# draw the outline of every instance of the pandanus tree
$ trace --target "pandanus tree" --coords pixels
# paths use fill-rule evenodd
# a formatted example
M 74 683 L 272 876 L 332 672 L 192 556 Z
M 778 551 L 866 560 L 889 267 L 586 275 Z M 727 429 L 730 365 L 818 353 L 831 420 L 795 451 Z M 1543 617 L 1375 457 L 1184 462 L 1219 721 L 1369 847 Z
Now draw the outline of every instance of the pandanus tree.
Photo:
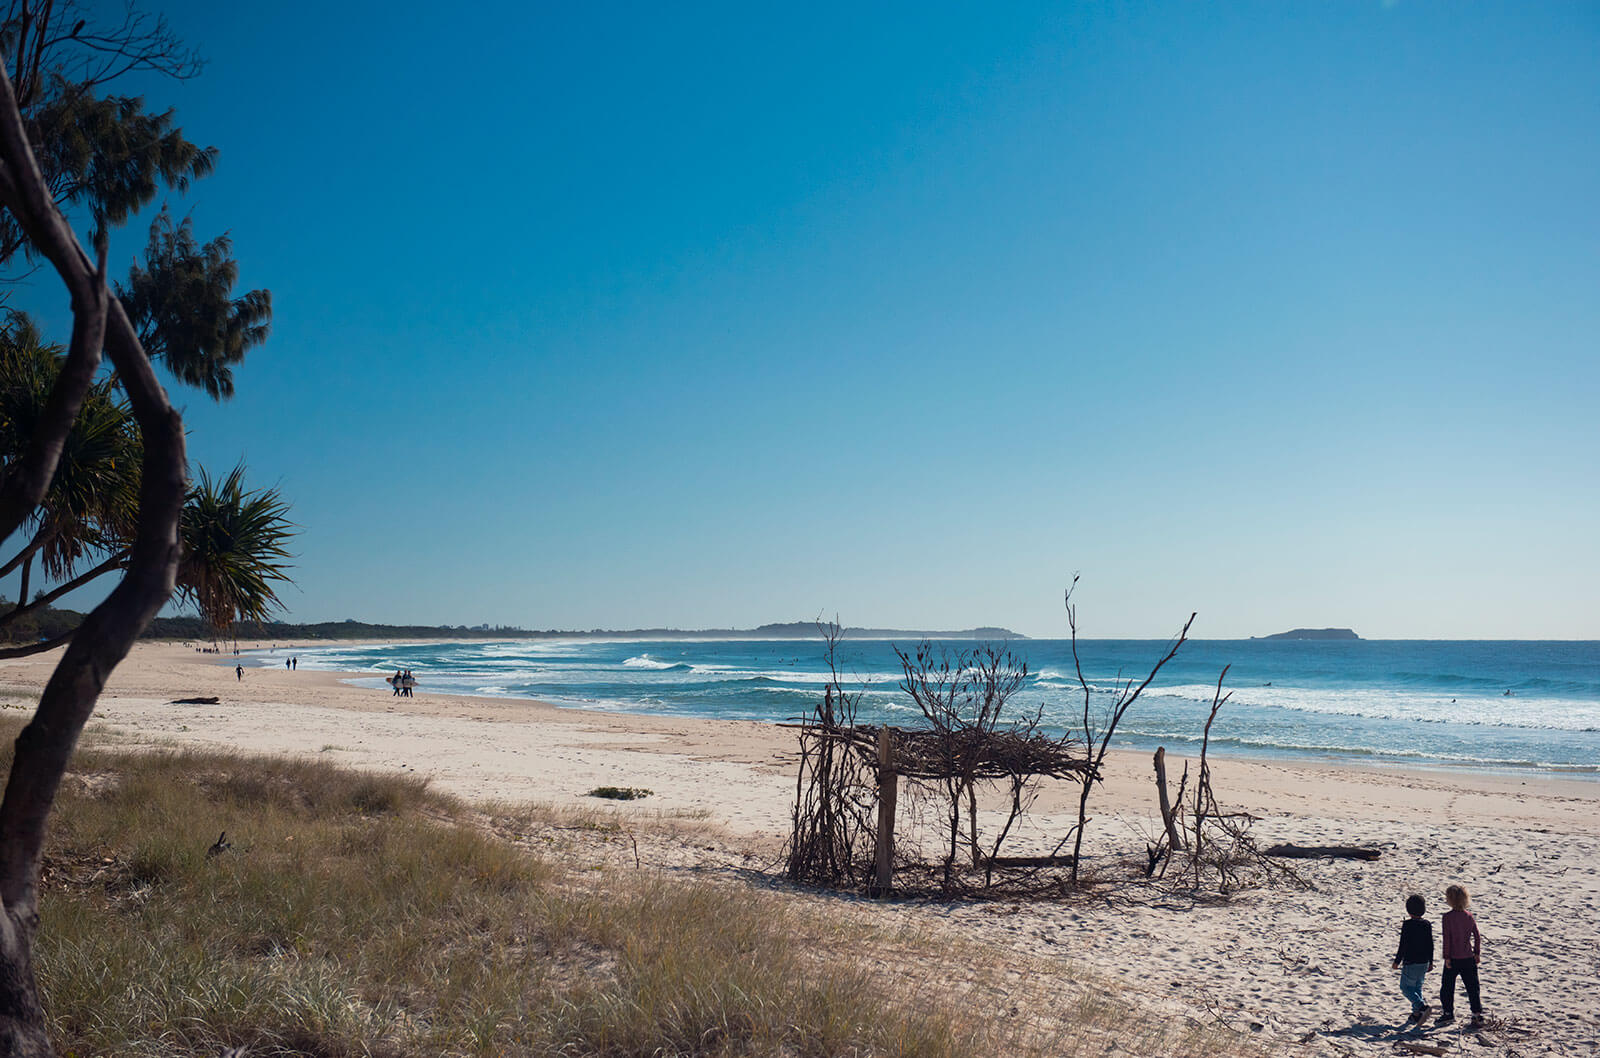
M 182 550 L 176 577 L 177 596 L 194 604 L 199 614 L 218 630 L 231 630 L 239 620 L 262 621 L 280 606 L 275 589 L 288 580 L 286 544 L 293 531 L 287 517 L 287 507 L 276 489 L 246 490 L 243 483 L 244 467 L 240 464 L 218 483 L 202 468 L 184 506 L 180 525 Z
M 246 491 L 240 472 L 190 485 L 183 425 L 154 368 L 158 362 L 219 399 L 233 393 L 232 368 L 265 336 L 271 301 L 264 290 L 232 297 L 237 274 L 226 238 L 202 244 L 164 212 L 155 219 L 146 260 L 115 293 L 106 268 L 109 229 L 126 223 L 165 189 L 180 192 L 215 165 L 216 151 L 187 142 L 170 112 L 148 113 L 142 99 L 104 92 L 119 75 L 139 70 L 187 78 L 200 66 L 160 20 L 129 6 L 120 24 L 91 25 L 95 12 L 70 0 L 12 0 L 0 5 L 0 282 L 47 265 L 63 283 L 73 316 L 66 349 L 49 348 L 26 320 L 10 318 L 0 397 L 6 404 L 0 434 L 0 563 L 26 582 L 35 571 L 57 589 L 86 577 L 116 574 L 116 583 L 70 636 L 29 722 L 19 735 L 0 807 L 0 1056 L 53 1054 L 32 966 L 39 920 L 39 870 L 48 819 L 62 777 L 107 678 L 177 587 L 215 621 L 263 613 L 284 573 L 283 546 L 289 530 L 277 493 Z
M 125 568 L 131 552 L 137 518 L 140 448 L 138 427 L 111 377 L 93 383 L 68 434 L 51 485 L 23 528 L 15 553 L 0 561 L 0 583 L 15 576 L 17 604 L 0 609 L 0 641 L 18 638 L 14 630 L 29 627 L 26 620 L 69 593 Z M 242 464 L 217 482 L 203 467 L 187 494 L 181 518 L 182 552 L 176 576 L 176 595 L 222 634 L 242 620 L 264 620 L 278 607 L 277 588 L 287 581 L 287 543 L 294 530 L 277 489 L 247 490 Z M 63 359 L 59 348 L 41 342 L 37 327 L 23 315 L 13 313 L 8 326 L 0 327 L 0 475 L 19 462 L 40 420 Z M 76 630 L 50 638 L 0 647 L 0 658 L 40 653 L 64 644 Z M 49 586 L 29 599 L 35 583 Z

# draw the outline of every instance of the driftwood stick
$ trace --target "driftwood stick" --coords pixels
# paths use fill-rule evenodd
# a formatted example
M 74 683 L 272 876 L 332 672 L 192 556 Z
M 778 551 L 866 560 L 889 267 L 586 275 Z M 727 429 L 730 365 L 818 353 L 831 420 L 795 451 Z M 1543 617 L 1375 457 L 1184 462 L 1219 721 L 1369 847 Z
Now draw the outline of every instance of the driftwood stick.
M 1154 760 L 1160 812 L 1169 842 L 1169 848 L 1175 851 L 1183 850 L 1185 845 L 1176 825 L 1169 798 L 1165 764 L 1165 747 L 1158 747 L 1154 755 Z
M 892 730 L 885 724 L 878 731 L 878 810 L 874 896 L 887 897 L 893 893 L 893 859 L 894 827 L 897 802 L 897 777 L 894 767 L 894 743 Z
M 1001 856 L 988 858 L 987 862 L 991 867 L 1003 868 L 1052 867 L 1071 866 L 1074 858 L 1070 855 L 1058 855 L 1028 856 Z
M 1280 844 L 1264 850 L 1264 855 L 1285 858 L 1307 859 L 1320 858 L 1339 858 L 1369 861 L 1380 859 L 1381 853 L 1379 849 L 1349 846 L 1299 846 L 1291 844 Z

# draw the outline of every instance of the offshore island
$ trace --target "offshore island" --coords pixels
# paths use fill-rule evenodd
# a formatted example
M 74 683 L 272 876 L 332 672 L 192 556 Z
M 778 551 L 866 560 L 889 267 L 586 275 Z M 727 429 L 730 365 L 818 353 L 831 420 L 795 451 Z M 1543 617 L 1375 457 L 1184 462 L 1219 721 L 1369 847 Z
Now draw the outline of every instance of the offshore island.
M 1356 641 L 1362 638 L 1350 628 L 1326 628 L 1320 629 L 1299 628 L 1260 637 L 1249 637 L 1253 640 L 1314 640 L 1337 641 Z

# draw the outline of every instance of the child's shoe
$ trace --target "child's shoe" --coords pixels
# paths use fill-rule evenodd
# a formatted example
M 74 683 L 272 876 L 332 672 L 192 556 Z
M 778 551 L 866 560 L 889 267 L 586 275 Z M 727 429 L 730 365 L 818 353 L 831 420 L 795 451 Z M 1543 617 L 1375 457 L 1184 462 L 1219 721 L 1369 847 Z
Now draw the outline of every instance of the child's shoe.
M 1414 1008 L 1410 1019 L 1412 1023 L 1420 1023 L 1426 1019 L 1432 1008 L 1425 1004 L 1418 1007 Z

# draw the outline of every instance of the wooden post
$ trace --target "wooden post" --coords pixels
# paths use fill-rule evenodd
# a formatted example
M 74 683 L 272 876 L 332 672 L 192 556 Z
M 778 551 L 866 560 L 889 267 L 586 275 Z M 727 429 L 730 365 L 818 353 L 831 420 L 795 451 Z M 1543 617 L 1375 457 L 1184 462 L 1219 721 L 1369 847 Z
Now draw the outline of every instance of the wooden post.
M 1176 827 L 1169 799 L 1164 759 L 1165 753 L 1164 747 L 1158 747 L 1154 756 L 1154 766 L 1156 774 L 1160 811 L 1169 841 L 1169 847 L 1175 852 L 1184 849 L 1184 843 Z
M 894 826 L 897 798 L 897 776 L 893 767 L 893 737 L 889 726 L 880 726 L 878 746 L 878 817 L 876 855 L 876 875 L 871 895 L 885 899 L 892 894 Z

